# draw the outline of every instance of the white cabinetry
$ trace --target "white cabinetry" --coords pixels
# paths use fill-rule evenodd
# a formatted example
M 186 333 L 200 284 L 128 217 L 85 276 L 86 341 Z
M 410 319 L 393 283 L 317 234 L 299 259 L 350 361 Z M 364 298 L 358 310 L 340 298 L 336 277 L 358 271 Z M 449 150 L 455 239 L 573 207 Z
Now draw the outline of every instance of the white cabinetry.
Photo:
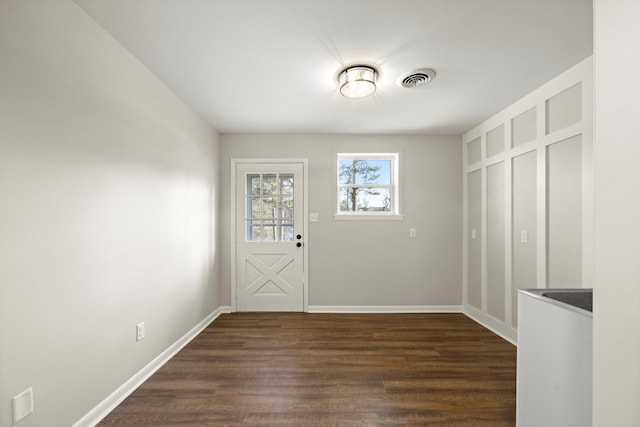
M 536 289 L 534 290 L 520 290 L 518 294 L 518 326 L 517 381 L 517 427 L 579 427 L 592 426 L 592 318 L 591 305 L 592 291 L 583 289 Z M 567 300 L 584 308 L 556 300 Z

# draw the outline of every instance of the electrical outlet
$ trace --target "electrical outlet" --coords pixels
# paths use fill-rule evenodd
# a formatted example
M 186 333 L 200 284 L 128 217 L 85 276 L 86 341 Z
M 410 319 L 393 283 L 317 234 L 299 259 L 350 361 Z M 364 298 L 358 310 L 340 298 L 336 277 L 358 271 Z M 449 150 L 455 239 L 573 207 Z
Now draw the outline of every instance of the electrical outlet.
M 409 231 L 409 237 L 412 238 L 416 238 L 417 236 L 416 232 L 416 228 L 410 228 Z
M 13 424 L 17 423 L 26 417 L 34 411 L 33 402 L 33 390 L 34 389 L 30 388 L 12 398 L 13 420 Z
M 136 341 L 141 341 L 145 336 L 145 324 L 144 322 L 140 322 L 140 323 L 136 325 Z

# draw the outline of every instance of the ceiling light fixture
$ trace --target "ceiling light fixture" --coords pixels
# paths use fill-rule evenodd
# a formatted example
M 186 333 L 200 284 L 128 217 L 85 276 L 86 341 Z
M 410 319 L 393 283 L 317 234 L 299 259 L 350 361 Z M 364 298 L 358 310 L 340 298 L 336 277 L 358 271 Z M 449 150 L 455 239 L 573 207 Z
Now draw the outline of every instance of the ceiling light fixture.
M 356 66 L 347 68 L 340 73 L 339 80 L 340 92 L 342 96 L 349 98 L 362 98 L 373 94 L 376 88 L 375 80 L 376 82 L 377 72 L 374 68 L 366 66 Z

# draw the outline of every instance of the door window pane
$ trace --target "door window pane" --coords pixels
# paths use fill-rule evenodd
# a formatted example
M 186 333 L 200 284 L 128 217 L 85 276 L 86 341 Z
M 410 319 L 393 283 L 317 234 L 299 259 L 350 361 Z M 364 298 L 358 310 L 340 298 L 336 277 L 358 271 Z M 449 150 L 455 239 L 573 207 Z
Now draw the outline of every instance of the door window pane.
M 258 174 L 249 174 L 251 175 L 247 175 L 247 194 L 252 195 L 260 195 L 261 193 L 261 176 Z
M 247 209 L 247 214 L 248 218 L 262 218 L 262 214 L 261 207 L 262 205 L 260 197 L 246 197 Z
M 278 195 L 278 190 L 277 179 L 276 174 L 263 174 L 263 195 Z
M 293 174 L 281 174 L 280 177 L 280 194 L 294 194 L 294 179 Z
M 263 197 L 262 202 L 262 212 L 263 218 L 278 218 L 277 211 L 277 197 Z
M 280 216 L 283 218 L 293 218 L 294 214 L 294 201 L 293 197 L 286 196 L 280 198 Z
M 246 193 L 245 197 L 246 211 L 246 240 L 260 242 L 282 242 L 293 241 L 294 229 L 294 175 L 290 173 L 286 174 L 272 173 L 254 173 L 246 175 Z
M 287 241 L 289 242 L 294 241 L 294 235 L 293 220 L 282 220 L 279 228 L 280 232 L 279 239 L 281 241 Z
M 260 241 L 269 242 L 275 241 L 276 233 L 277 233 L 276 226 L 273 222 L 263 221 L 260 229 L 259 238 Z
M 260 220 L 250 220 L 248 221 L 247 222 L 247 240 L 252 241 L 256 241 L 260 240 L 261 234 L 261 224 Z

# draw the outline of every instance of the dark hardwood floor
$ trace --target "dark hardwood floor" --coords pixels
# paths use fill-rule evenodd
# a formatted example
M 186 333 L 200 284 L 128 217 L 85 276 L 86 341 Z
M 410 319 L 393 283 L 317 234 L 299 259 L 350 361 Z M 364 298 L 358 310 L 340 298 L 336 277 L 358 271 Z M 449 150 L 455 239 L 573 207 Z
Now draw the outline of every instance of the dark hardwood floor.
M 461 426 L 515 426 L 516 347 L 461 314 L 319 314 L 297 313 L 236 313 L 221 316 L 102 421 L 101 426 Z

